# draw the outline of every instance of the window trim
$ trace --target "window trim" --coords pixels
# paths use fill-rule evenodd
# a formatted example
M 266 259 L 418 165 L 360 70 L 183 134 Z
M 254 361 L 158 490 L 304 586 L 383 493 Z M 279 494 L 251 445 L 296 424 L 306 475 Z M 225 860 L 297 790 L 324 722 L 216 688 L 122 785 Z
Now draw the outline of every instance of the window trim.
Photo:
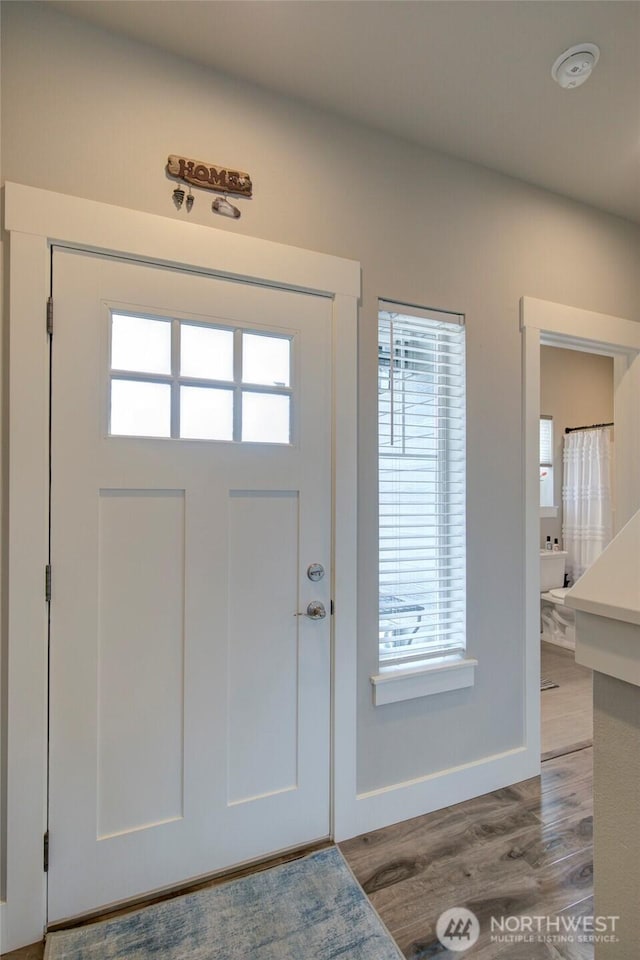
M 372 687 L 374 707 L 473 686 L 475 682 L 475 672 L 478 662 L 474 657 L 453 657 L 446 661 L 424 661 L 410 666 L 400 663 L 383 667 L 379 673 L 370 677 Z

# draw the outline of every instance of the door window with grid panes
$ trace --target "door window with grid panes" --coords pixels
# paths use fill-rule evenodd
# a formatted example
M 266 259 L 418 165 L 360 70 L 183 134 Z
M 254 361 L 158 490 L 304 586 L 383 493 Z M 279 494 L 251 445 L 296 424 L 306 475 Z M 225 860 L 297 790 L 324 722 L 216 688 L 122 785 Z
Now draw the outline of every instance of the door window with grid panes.
M 281 444 L 292 443 L 292 337 L 237 328 L 179 320 L 113 312 L 111 316 L 109 435 L 119 436 Z

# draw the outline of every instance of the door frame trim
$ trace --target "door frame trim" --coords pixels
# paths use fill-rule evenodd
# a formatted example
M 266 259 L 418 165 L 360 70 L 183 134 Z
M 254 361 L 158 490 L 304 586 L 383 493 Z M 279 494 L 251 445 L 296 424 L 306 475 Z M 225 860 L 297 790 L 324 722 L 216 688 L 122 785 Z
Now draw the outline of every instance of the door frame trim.
M 540 519 L 539 492 L 540 345 L 552 345 L 606 354 L 614 358 L 614 400 L 616 427 L 616 533 L 640 506 L 632 478 L 640 476 L 640 429 L 635 413 L 640 407 L 640 323 L 625 319 L 531 297 L 523 296 L 520 302 L 520 325 L 522 336 L 523 389 L 522 396 L 523 467 L 524 487 L 524 581 L 523 632 L 525 639 L 525 744 L 532 771 L 540 768 L 540 694 L 539 687 L 540 665 L 540 574 L 539 551 Z M 625 386 L 619 389 L 624 376 Z
M 54 244 L 323 295 L 332 299 L 333 596 L 335 607 L 332 636 L 332 758 L 331 781 L 332 836 L 340 835 L 356 800 L 357 395 L 357 323 L 362 274 L 358 262 L 213 228 L 12 183 L 5 184 L 5 227 L 9 234 L 9 397 L 8 538 L 5 584 L 8 664 L 6 825 L 8 834 L 5 901 L 0 906 L 0 949 L 3 953 L 39 939 L 46 925 L 46 875 L 43 871 L 43 835 L 47 825 L 47 703 L 48 691 L 47 608 L 44 597 L 44 568 L 48 560 L 49 346 L 44 310 L 50 291 L 50 246 Z

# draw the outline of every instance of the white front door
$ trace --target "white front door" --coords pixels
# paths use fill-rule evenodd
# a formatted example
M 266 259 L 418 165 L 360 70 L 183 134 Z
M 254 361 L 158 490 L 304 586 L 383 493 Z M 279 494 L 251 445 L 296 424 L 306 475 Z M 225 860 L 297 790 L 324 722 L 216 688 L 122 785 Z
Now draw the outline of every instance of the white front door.
M 53 261 L 55 316 L 52 369 L 50 724 L 50 816 L 49 923 L 75 916 L 329 835 L 331 455 L 330 420 L 330 301 L 317 296 L 56 249 Z M 295 616 L 315 600 L 324 605 L 326 618 Z M 317 581 L 307 575 L 310 564 L 321 564 L 325 575 Z

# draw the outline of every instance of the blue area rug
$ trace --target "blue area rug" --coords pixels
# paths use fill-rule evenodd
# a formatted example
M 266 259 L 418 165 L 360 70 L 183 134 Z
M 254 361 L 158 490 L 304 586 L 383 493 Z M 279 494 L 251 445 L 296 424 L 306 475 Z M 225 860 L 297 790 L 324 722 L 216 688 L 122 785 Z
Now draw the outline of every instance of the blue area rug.
M 218 886 L 175 898 L 110 920 L 48 935 L 44 960 L 254 960 L 402 960 L 402 956 L 338 850 L 333 847 L 295 861 Z

